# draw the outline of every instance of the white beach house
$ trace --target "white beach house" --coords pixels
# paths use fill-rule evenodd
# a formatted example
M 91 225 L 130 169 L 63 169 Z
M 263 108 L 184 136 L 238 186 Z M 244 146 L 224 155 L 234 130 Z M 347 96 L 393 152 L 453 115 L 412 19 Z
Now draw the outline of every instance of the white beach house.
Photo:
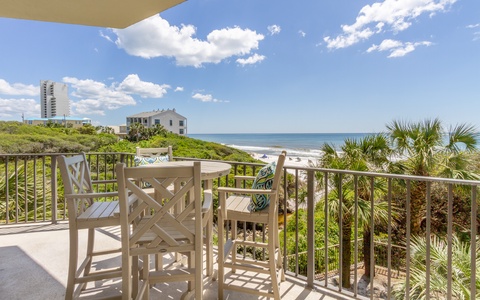
M 171 132 L 176 133 L 180 135 L 187 135 L 187 118 L 177 113 L 175 109 L 170 110 L 170 109 L 165 110 L 165 109 L 160 110 L 158 109 L 151 111 L 147 112 L 143 112 L 135 115 L 127 116 L 126 120 L 127 132 L 128 132 L 131 124 L 135 123 L 139 123 L 143 125 L 148 128 L 152 127 L 158 124 L 163 126 L 167 130 Z

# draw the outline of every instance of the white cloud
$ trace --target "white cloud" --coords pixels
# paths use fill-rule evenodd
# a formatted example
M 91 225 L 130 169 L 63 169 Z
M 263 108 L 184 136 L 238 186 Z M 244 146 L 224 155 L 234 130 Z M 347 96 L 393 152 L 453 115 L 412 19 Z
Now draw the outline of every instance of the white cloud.
M 184 87 L 176 87 L 174 91 L 175 92 L 183 92 L 184 91 Z
M 20 120 L 23 113 L 25 117 L 40 117 L 40 104 L 36 100 L 32 99 L 4 99 L 0 98 L 0 118 L 5 119 L 13 119 Z
M 300 30 L 298 32 L 301 37 L 305 37 L 306 35 L 306 33 L 304 31 Z
M 252 50 L 258 49 L 259 41 L 263 40 L 264 36 L 249 29 L 242 29 L 238 27 L 215 30 L 208 34 L 205 41 L 194 37 L 196 33 L 196 28 L 192 25 L 172 26 L 158 15 L 155 15 L 131 26 L 125 29 L 112 29 L 117 36 L 115 43 L 120 48 L 125 50 L 128 54 L 148 59 L 158 57 L 171 57 L 175 58 L 177 65 L 200 67 L 206 63 L 218 63 L 227 58 L 234 56 L 241 56 L 250 54 Z
M 71 101 L 72 108 L 75 110 L 74 114 L 87 115 L 99 115 L 104 116 L 107 109 L 115 109 L 119 107 L 113 108 L 107 108 L 107 107 L 103 105 L 102 101 L 98 99 L 82 99 L 82 100 L 75 102 Z
M 211 102 L 213 98 L 214 97 L 210 94 L 203 94 L 197 93 L 192 96 L 193 99 L 201 100 L 199 101 L 203 102 Z
M 114 42 L 111 38 L 111 37 L 107 35 L 101 30 L 99 32 L 100 36 L 110 42 L 114 43 Z
M 196 93 L 191 97 L 194 99 L 198 100 L 202 102 L 212 102 L 216 103 L 221 102 L 230 102 L 228 101 L 220 100 L 213 98 L 214 97 L 210 94 L 206 94 Z
M 82 80 L 70 77 L 64 77 L 63 81 L 70 84 L 70 85 L 74 90 L 71 94 L 76 97 L 81 98 L 79 101 L 75 101 L 71 100 L 71 105 L 73 109 L 73 114 L 90 114 L 105 115 L 105 110 L 114 110 L 127 105 L 136 105 L 136 102 L 133 97 L 122 91 L 117 90 L 116 85 L 107 86 L 103 83 L 95 81 L 90 79 Z
M 275 35 L 280 33 L 281 31 L 281 27 L 277 25 L 271 25 L 267 27 L 267 28 L 270 33 L 270 35 Z
M 371 5 L 367 5 L 362 8 L 359 13 L 354 24 L 341 26 L 343 33 L 335 37 L 328 36 L 324 38 L 328 48 L 333 49 L 345 48 L 353 45 L 361 41 L 369 39 L 373 35 L 388 31 L 395 33 L 402 31 L 408 28 L 412 25 L 412 21 L 421 15 L 427 13 L 431 16 L 438 12 L 442 12 L 447 10 L 449 6 L 453 5 L 457 0 L 410 0 L 406 1 L 390 0 L 386 0 L 383 2 L 378 2 Z
M 263 61 L 265 58 L 265 56 L 261 55 L 259 55 L 255 53 L 254 55 L 244 59 L 245 58 L 240 58 L 236 60 L 236 62 L 243 66 L 249 64 L 255 64 L 255 63 Z
M 473 41 L 475 41 L 480 40 L 480 31 L 477 31 L 473 33 L 474 37 L 473 36 Z M 480 23 L 476 24 L 473 24 L 466 26 L 466 28 L 471 29 L 479 28 L 480 27 Z
M 432 44 L 431 42 L 427 41 L 418 42 L 414 43 L 408 42 L 404 43 L 396 40 L 386 39 L 379 45 L 373 45 L 366 51 L 369 53 L 375 51 L 380 51 L 378 52 L 387 51 L 391 52 L 388 58 L 402 57 L 409 53 L 413 51 L 419 46 L 431 46 Z
M 107 86 L 103 83 L 89 79 L 83 80 L 71 77 L 64 77 L 63 80 L 65 83 L 69 83 L 74 90 L 71 94 L 76 97 L 81 98 L 101 99 L 105 101 L 104 105 L 108 107 L 117 106 L 117 104 L 124 104 L 122 105 L 134 104 L 135 102 L 132 97 L 121 91 L 118 91 L 114 84 Z
M 169 85 L 161 85 L 150 82 L 142 81 L 137 74 L 129 74 L 121 83 L 113 83 L 108 86 L 104 83 L 88 79 L 83 80 L 72 77 L 64 77 L 63 82 L 69 84 L 71 89 L 71 95 L 80 100 L 71 100 L 72 113 L 75 115 L 105 115 L 106 110 L 114 110 L 124 106 L 133 106 L 137 103 L 134 96 L 145 98 L 162 98 L 170 87 Z M 32 99 L 4 99 L 0 98 L 0 118 L 9 118 L 23 113 L 27 116 L 40 116 L 40 104 Z M 0 78 L 0 94 L 15 95 L 39 95 L 39 87 L 17 83 L 12 85 Z M 184 89 L 179 87 L 176 89 Z
M 141 81 L 137 74 L 129 74 L 118 87 L 118 91 L 123 91 L 128 94 L 136 94 L 143 98 L 161 98 L 167 93 L 167 89 L 171 87 L 168 85 L 159 85 L 151 82 L 147 82 Z
M 372 45 L 367 51 L 367 52 L 378 51 L 384 51 L 389 50 L 393 48 L 397 48 L 402 46 L 403 43 L 399 41 L 389 39 L 385 39 L 380 45 Z
M 71 101 L 72 108 L 74 109 L 74 114 L 90 114 L 105 115 L 105 111 L 110 110 L 114 110 L 124 106 L 135 106 L 136 102 L 133 96 L 138 96 L 144 98 L 162 98 L 170 86 L 166 85 L 160 85 L 150 82 L 141 81 L 137 74 L 130 74 L 119 84 L 114 83 L 108 86 L 101 82 L 95 81 L 90 79 L 82 80 L 70 77 L 64 77 L 63 81 L 70 84 L 73 89 L 71 95 L 81 99 L 77 101 Z
M 473 41 L 475 41 L 480 40 L 480 32 L 475 32 L 474 35 Z
M 11 84 L 9 83 L 5 80 L 4 79 L 0 79 L 0 94 L 6 95 L 21 96 L 19 95 L 32 96 L 39 96 L 40 90 L 39 86 L 27 85 L 20 83 L 15 83 Z

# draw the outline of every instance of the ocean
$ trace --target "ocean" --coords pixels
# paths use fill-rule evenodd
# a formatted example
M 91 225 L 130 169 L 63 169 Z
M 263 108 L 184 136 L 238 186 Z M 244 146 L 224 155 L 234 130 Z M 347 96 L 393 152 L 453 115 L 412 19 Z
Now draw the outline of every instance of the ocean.
M 223 144 L 248 152 L 252 152 L 269 155 L 278 155 L 285 149 L 290 157 L 298 157 L 304 159 L 315 159 L 319 157 L 321 153 L 320 148 L 325 143 L 333 144 L 338 151 L 346 138 L 359 139 L 370 133 L 285 133 L 265 134 L 261 134 L 189 134 L 188 137 Z

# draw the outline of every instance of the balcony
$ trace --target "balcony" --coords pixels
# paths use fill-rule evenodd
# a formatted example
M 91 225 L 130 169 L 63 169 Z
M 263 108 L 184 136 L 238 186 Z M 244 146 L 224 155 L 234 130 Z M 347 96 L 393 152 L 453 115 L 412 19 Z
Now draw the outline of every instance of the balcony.
M 400 286 L 409 291 L 418 285 L 418 276 L 423 277 L 425 284 L 416 289 L 426 294 L 425 298 L 448 299 L 461 298 L 456 292 L 461 284 L 464 294 L 474 298 L 479 296 L 479 273 L 478 212 L 477 192 L 480 181 L 455 180 L 384 174 L 289 166 L 287 161 L 284 169 L 283 190 L 280 206 L 284 214 L 279 216 L 281 245 L 283 250 L 287 281 L 281 284 L 282 299 L 393 299 Z M 0 294 L 8 298 L 33 299 L 62 299 L 65 291 L 68 257 L 68 227 L 64 201 L 55 158 L 59 154 L 9 155 L 1 154 L 0 159 L 0 251 Z M 132 153 L 93 153 L 88 155 L 93 178 L 114 178 L 113 166 L 119 161 L 132 165 Z M 426 192 L 421 214 L 419 235 L 412 234 L 412 217 L 420 214 L 410 211 L 413 195 L 417 186 L 423 186 Z M 234 174 L 256 173 L 262 165 L 231 161 L 232 173 L 215 181 L 214 186 L 231 185 Z M 84 298 L 91 299 L 119 293 L 120 281 L 111 281 L 89 286 Z M 478 251 L 468 251 L 462 258 L 469 267 L 470 274 L 462 273 L 456 267 L 455 241 L 464 240 L 464 246 Z M 162 299 L 166 294 L 176 297 L 184 285 L 155 286 L 152 298 Z M 116 227 L 97 233 L 103 244 L 119 243 Z M 206 279 L 204 299 L 216 299 L 216 282 Z M 379 222 L 374 214 L 364 215 L 362 209 L 369 208 L 374 212 L 382 209 L 387 222 Z M 417 254 L 423 244 L 425 252 L 423 269 L 418 268 Z M 228 299 L 259 299 L 245 294 L 231 293 Z M 244 236 L 262 238 L 263 230 L 248 230 Z M 350 205 L 351 209 L 334 212 L 332 203 Z M 249 281 L 238 279 L 238 284 L 261 284 L 261 279 L 251 277 Z M 375 280 L 371 282 L 364 275 L 366 269 L 375 270 Z M 262 254 L 247 248 L 241 255 L 257 255 L 262 260 Z M 399 299 L 416 299 L 415 293 L 405 294 Z M 115 186 L 97 186 L 98 190 L 112 190 Z M 404 231 L 394 225 L 398 222 L 407 224 Z M 370 199 L 366 208 L 359 198 Z M 343 287 L 346 278 L 350 279 L 350 287 Z M 440 257 L 439 248 L 445 249 L 445 257 Z M 329 184 L 330 178 L 336 178 L 337 185 Z M 119 257 L 112 257 L 111 263 L 118 261 Z M 419 236 L 424 238 L 424 244 L 420 243 Z M 176 160 L 188 160 L 177 156 Z
M 0 291 L 3 299 L 64 299 L 68 265 L 68 223 L 62 221 L 56 224 L 36 224 L 7 226 L 0 229 L 0 255 L 2 259 L 0 277 L 2 284 Z M 347 299 L 349 298 L 336 296 L 327 290 L 320 289 L 305 289 L 303 281 L 290 277 L 281 285 L 282 299 L 297 299 L 301 298 L 314 300 L 321 299 Z M 120 279 L 106 281 L 89 284 L 86 291 L 82 293 L 82 299 L 95 299 L 119 296 L 121 287 Z M 169 295 L 170 299 L 179 299 L 186 288 L 186 283 L 172 283 L 163 285 L 157 284 L 151 291 L 151 299 L 166 299 L 164 295 Z M 112 227 L 104 231 L 99 229 L 96 236 L 100 246 L 104 245 L 121 244 L 118 238 L 113 235 L 118 234 L 119 228 Z M 217 283 L 206 276 L 204 299 L 209 300 L 217 299 Z M 234 292 L 228 292 L 228 299 L 258 299 L 258 297 Z M 260 285 L 262 280 L 247 274 L 247 278 L 242 276 L 241 283 L 253 281 Z M 109 261 L 112 267 L 120 264 L 120 256 L 113 256 Z M 86 234 L 80 237 L 81 241 L 85 241 Z M 80 249 L 85 249 L 84 245 L 80 245 Z M 218 268 L 215 263 L 214 268 Z

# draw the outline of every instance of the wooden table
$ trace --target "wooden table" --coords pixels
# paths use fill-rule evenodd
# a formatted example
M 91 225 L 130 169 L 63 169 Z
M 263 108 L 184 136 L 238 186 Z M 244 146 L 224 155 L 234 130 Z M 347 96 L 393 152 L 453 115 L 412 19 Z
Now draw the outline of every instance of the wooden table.
M 231 165 L 227 163 L 220 162 L 206 161 L 201 161 L 201 177 L 205 184 L 204 189 L 212 189 L 212 183 L 213 179 L 228 175 L 231 169 Z M 138 167 L 145 167 L 160 166 L 168 168 L 168 167 L 187 166 L 193 166 L 194 161 L 170 161 L 168 162 L 164 162 L 157 164 L 152 164 L 140 166 Z
M 231 169 L 231 165 L 227 163 L 207 161 L 201 161 L 201 177 L 207 184 L 204 189 L 212 189 L 212 180 L 229 174 Z M 193 161 L 174 161 L 166 163 L 169 165 L 176 166 L 193 166 Z

